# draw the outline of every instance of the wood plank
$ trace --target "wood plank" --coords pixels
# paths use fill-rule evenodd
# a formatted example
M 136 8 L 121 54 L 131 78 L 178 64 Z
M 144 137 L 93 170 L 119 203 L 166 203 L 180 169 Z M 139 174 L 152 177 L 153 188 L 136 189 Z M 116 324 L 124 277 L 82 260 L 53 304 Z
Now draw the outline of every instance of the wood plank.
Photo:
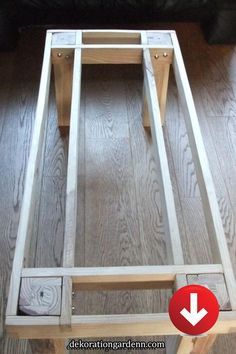
M 208 120 L 208 124 L 214 145 L 215 150 L 218 158 L 221 169 L 222 176 L 231 192 L 230 195 L 232 201 L 236 201 L 236 179 L 231 177 L 236 175 L 236 128 L 235 115 L 232 110 L 232 114 L 228 116 L 219 116 L 213 117 Z
M 182 213 L 186 232 L 186 235 L 183 235 L 183 240 L 185 244 L 185 250 L 187 255 L 186 259 L 186 263 L 192 264 L 207 263 L 213 263 L 213 258 L 211 254 L 211 250 L 209 238 L 206 226 L 204 214 L 200 197 L 196 197 L 194 198 L 181 198 Z
M 110 139 L 98 139 L 86 139 L 86 156 L 85 207 L 85 256 L 86 266 L 108 266 L 113 265 L 117 266 L 121 265 L 128 266 L 133 264 L 138 265 L 142 264 L 142 255 L 140 245 L 140 238 L 138 224 L 135 190 L 133 184 L 133 174 L 129 142 L 128 138 Z M 116 116 L 116 110 L 112 113 Z M 99 245 L 99 253 L 97 251 Z
M 57 110 L 55 98 L 54 88 L 52 86 L 51 88 L 49 100 L 49 112 L 48 123 L 46 129 L 46 140 L 43 175 L 45 177 L 58 177 L 58 179 L 64 180 L 67 173 L 67 167 L 68 145 L 68 136 L 61 137 L 58 127 Z
M 136 314 L 114 315 L 101 315 L 79 316 L 72 316 L 72 323 L 70 336 L 74 338 L 90 338 L 138 336 L 157 335 L 175 335 L 180 333 L 174 326 L 170 320 L 168 313 L 159 313 L 157 314 Z M 41 316 L 37 317 L 19 316 L 9 316 L 6 320 L 6 324 L 9 335 L 13 335 L 20 338 L 48 338 L 49 336 L 53 338 L 67 338 L 69 334 L 60 330 L 59 319 L 55 316 Z M 217 323 L 210 329 L 209 334 L 221 334 L 235 331 L 236 327 L 236 314 L 234 310 L 229 312 L 221 312 Z
M 190 284 L 197 284 L 205 286 L 211 290 L 217 298 L 220 308 L 221 311 L 227 311 L 231 310 L 231 307 L 229 297 L 226 286 L 224 276 L 223 274 L 206 274 L 196 275 L 198 274 L 192 275 L 188 274 L 187 277 L 187 283 Z
M 55 339 L 53 340 L 54 352 L 56 354 L 65 354 L 67 351 L 65 347 L 65 340 L 63 339 Z
M 140 45 L 139 47 L 131 46 L 131 48 L 128 46 L 122 46 L 108 45 L 104 48 L 103 46 L 95 45 L 91 45 L 87 46 L 83 46 L 82 55 L 82 63 L 85 64 L 142 64 L 142 48 Z M 160 63 L 170 63 L 172 55 L 173 50 L 170 48 L 159 48 L 154 46 L 153 51 L 153 55 L 158 55 Z M 163 55 L 167 52 L 167 57 Z
M 180 238 L 178 225 L 171 182 L 169 172 L 168 164 L 160 118 L 160 113 L 156 86 L 150 54 L 148 49 L 145 49 L 143 54 L 144 66 L 144 76 L 147 98 L 148 107 L 150 116 L 152 135 L 157 150 L 156 153 L 157 162 L 160 173 L 161 188 L 163 193 L 162 198 L 163 212 L 166 230 L 166 237 L 170 237 L 171 243 L 168 248 L 171 254 L 169 257 L 171 260 L 172 256 L 175 264 L 180 264 L 184 262 L 183 258 L 182 247 Z
M 233 310 L 236 306 L 236 284 L 231 262 L 220 214 L 211 174 L 201 134 L 197 116 L 191 92 L 186 73 L 181 53 L 176 35 L 172 33 L 172 39 L 174 46 L 175 56 L 174 54 L 173 64 L 177 85 L 182 101 L 183 107 L 185 114 L 185 121 L 196 170 L 197 173 L 199 186 L 209 235 L 211 243 L 212 253 L 215 261 L 221 259 L 225 272 L 225 276 L 231 303 Z
M 76 44 L 76 32 L 54 32 L 52 36 L 52 45 L 60 45 L 67 44 L 71 45 Z
M 169 160 L 171 176 L 176 176 L 177 183 L 175 187 L 175 179 L 171 178 L 175 194 L 176 203 L 180 203 L 176 205 L 178 218 L 181 229 L 181 235 L 186 263 L 211 263 L 212 259 L 205 219 L 196 176 L 191 150 L 190 148 L 183 115 L 177 90 L 173 75 L 171 74 L 168 93 L 168 102 L 167 106 L 165 131 L 166 144 L 169 154 Z M 203 246 L 199 253 L 199 243 Z
M 182 336 L 167 336 L 166 339 L 166 354 L 171 354 L 175 353 L 182 354 L 191 353 L 191 350 L 193 346 L 191 339 L 191 337 L 186 337 Z M 187 285 L 187 278 L 186 274 L 177 274 L 175 278 L 174 289 L 172 290 L 177 291 L 182 287 L 183 287 Z
M 79 125 L 80 103 L 81 77 L 81 49 L 75 49 L 72 91 L 71 117 L 70 122 L 69 147 L 68 156 L 67 188 L 66 189 L 66 207 L 65 228 L 64 237 L 63 260 L 63 266 L 68 267 L 74 267 L 74 252 L 76 239 L 77 223 L 77 190 L 78 180 L 77 182 L 78 170 Z M 61 313 L 60 322 L 61 326 L 70 326 L 71 318 L 71 307 L 72 285 L 71 280 L 65 277 L 63 279 L 62 302 L 63 305 Z
M 62 279 L 62 296 L 61 303 L 60 322 L 60 327 L 62 331 L 68 331 L 71 325 L 72 307 L 72 281 L 71 277 L 65 275 Z
M 179 340 L 180 340 L 179 345 L 177 349 L 176 354 L 185 354 L 190 353 L 192 354 L 193 346 L 193 338 L 185 336 L 186 337 L 180 337 Z
M 173 73 L 171 73 L 170 78 L 170 88 L 168 91 L 168 101 L 166 115 L 166 131 L 170 144 L 171 153 L 173 157 L 174 167 L 174 171 L 176 175 L 181 198 L 195 198 L 200 196 L 194 164 L 191 150 L 184 120 L 184 116 L 182 110 L 181 104 Z
M 172 42 L 170 33 L 166 32 L 156 31 L 145 31 L 147 38 L 147 44 L 157 44 L 162 45 L 160 44 L 167 45 L 172 45 Z
M 78 164 L 78 156 L 79 126 L 80 102 L 81 78 L 81 50 L 75 50 L 74 66 L 73 75 L 72 98 L 71 113 L 70 132 L 69 139 L 68 162 L 67 177 L 66 200 L 66 211 L 64 240 L 63 257 L 63 266 L 69 267 L 74 265 L 74 250 L 76 235 L 77 213 L 77 186 Z
M 126 87 L 126 99 L 130 136 L 130 144 L 134 175 L 134 182 L 136 191 L 137 205 L 141 244 L 143 256 L 143 264 L 165 264 L 168 262 L 162 213 L 162 209 L 160 193 L 160 187 L 158 175 L 158 169 L 155 160 L 155 152 L 150 134 L 143 129 L 141 117 L 142 89 L 143 84 L 141 80 L 141 75 L 140 68 L 134 68 L 130 75 L 130 68 L 126 67 L 123 74 L 125 78 L 129 77 Z
M 62 259 L 64 236 L 65 205 L 66 184 L 64 177 L 54 176 L 56 177 L 43 177 L 41 190 L 39 214 L 36 227 L 37 227 L 36 234 L 37 239 L 35 251 L 31 250 L 33 259 L 32 260 L 34 267 L 59 267 L 62 263 Z
M 82 43 L 87 44 L 139 44 L 140 42 L 140 32 L 134 33 L 136 32 L 117 32 L 107 31 L 103 32 L 93 31 L 95 32 L 88 31 L 90 32 L 83 31 L 82 39 Z
M 43 62 L 37 107 L 31 148 L 28 164 L 25 183 L 25 189 L 23 199 L 17 239 L 11 279 L 9 293 L 7 309 L 7 314 L 15 315 L 17 311 L 17 305 L 20 283 L 20 273 L 24 261 L 25 251 L 29 238 L 30 223 L 32 223 L 32 216 L 34 201 L 38 198 L 34 194 L 35 185 L 37 174 L 37 170 L 41 156 L 41 152 L 43 147 L 43 143 L 44 129 L 47 111 L 47 105 L 49 89 L 50 79 L 51 55 L 51 51 L 50 47 L 52 34 L 48 34 L 46 38 L 45 50 Z
M 72 89 L 73 69 L 74 53 L 70 51 L 52 50 L 52 58 L 54 73 L 54 78 L 56 98 L 58 118 L 58 124 L 62 134 L 68 132 L 68 128 L 70 124 L 71 101 Z
M 46 315 L 59 316 L 61 312 L 61 297 L 62 283 L 62 279 L 58 277 L 59 278 L 24 278 L 21 280 L 21 284 L 19 300 L 19 309 L 23 314 L 33 316 L 44 316 Z
M 192 354 L 208 354 L 210 350 L 211 350 L 213 345 L 216 340 L 217 336 L 216 334 L 212 334 L 206 336 L 197 338 L 193 341 L 194 345 L 192 352 Z
M 129 129 L 127 115 L 127 109 L 125 104 L 126 98 L 126 94 L 123 79 L 123 66 L 116 67 L 116 71 L 107 65 L 99 68 L 96 66 L 85 66 L 84 72 L 85 76 L 84 94 L 85 96 L 85 133 L 86 139 L 97 139 L 101 138 L 110 139 L 129 138 Z
M 143 83 L 142 98 L 142 118 L 143 126 L 144 128 L 148 128 L 150 127 L 150 123 L 148 110 L 146 97 L 145 86 Z M 143 31 L 141 34 L 141 42 L 143 45 L 147 45 L 148 44 L 148 40 L 146 31 Z
M 85 64 L 140 64 L 142 61 L 142 50 L 141 48 L 133 49 L 113 48 L 87 48 L 82 50 L 82 63 Z
M 156 280 L 174 280 L 176 274 L 190 274 L 213 273 L 222 273 L 223 271 L 221 264 L 200 264 L 190 265 L 186 264 L 184 265 L 161 265 L 153 266 L 149 265 L 143 266 L 137 266 L 93 267 L 73 267 L 65 268 L 67 267 L 47 268 L 23 268 L 21 274 L 22 277 L 40 277 L 69 276 L 73 277 L 75 282 L 78 277 L 78 282 L 82 281 L 83 277 L 105 276 L 112 277 L 116 277 L 125 276 L 129 277 L 132 276 L 140 282 L 139 276 L 143 281 L 147 275 L 147 277 L 152 276 L 157 276 Z

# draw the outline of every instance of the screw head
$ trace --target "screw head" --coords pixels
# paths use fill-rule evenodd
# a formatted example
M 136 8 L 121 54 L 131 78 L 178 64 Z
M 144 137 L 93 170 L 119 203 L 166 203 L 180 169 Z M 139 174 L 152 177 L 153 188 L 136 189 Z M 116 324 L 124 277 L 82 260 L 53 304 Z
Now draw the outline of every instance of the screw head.
M 156 53 L 154 56 L 155 59 L 158 59 L 159 57 L 158 53 L 157 55 Z
M 76 311 L 75 310 L 75 306 L 72 306 L 72 312 Z
M 57 55 L 57 57 L 62 57 L 62 53 L 60 52 L 58 52 Z
M 165 51 L 163 54 L 163 57 L 167 57 L 168 55 Z
M 70 57 L 69 55 L 66 55 L 65 58 L 66 59 L 68 60 Z

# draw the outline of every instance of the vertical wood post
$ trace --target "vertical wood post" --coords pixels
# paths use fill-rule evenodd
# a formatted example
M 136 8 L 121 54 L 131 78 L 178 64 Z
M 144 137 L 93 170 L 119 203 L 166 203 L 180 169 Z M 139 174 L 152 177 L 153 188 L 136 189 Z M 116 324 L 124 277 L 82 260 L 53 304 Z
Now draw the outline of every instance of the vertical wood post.
M 52 354 L 65 354 L 69 352 L 66 349 L 66 340 L 57 338 L 57 339 L 52 340 L 53 345 L 54 349 L 54 353 Z
M 69 131 L 70 121 L 71 101 L 72 91 L 73 69 L 73 63 L 74 55 L 72 50 L 65 49 L 63 50 L 53 50 L 53 58 L 54 78 L 55 88 L 56 102 L 58 117 L 58 126 L 62 135 L 66 135 Z
M 159 54 L 159 52 L 155 53 L 155 50 L 150 50 L 154 76 L 157 89 L 157 98 L 159 102 L 160 110 L 161 122 L 163 126 L 165 119 L 166 103 L 167 97 L 167 93 L 169 77 L 170 61 L 168 57 L 168 53 L 166 52 Z M 143 125 L 145 128 L 149 128 L 150 124 L 148 108 L 146 98 L 145 85 L 143 88 L 143 96 L 142 113 Z M 142 32 L 141 37 L 141 41 L 143 45 L 148 45 L 148 40 L 146 32 Z

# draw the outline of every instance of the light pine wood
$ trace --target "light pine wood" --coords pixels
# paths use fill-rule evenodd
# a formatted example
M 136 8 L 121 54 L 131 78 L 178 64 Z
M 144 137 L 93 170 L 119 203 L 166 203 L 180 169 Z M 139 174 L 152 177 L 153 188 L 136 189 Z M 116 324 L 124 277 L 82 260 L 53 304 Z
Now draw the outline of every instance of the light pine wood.
M 180 339 L 179 344 L 177 348 L 174 349 L 177 349 L 173 351 L 173 353 L 180 354 L 187 354 L 187 353 L 191 354 L 193 349 L 193 338 L 185 336 L 186 337 L 181 337 L 180 336 L 179 341 Z
M 71 103 L 72 87 L 73 67 L 74 55 L 73 51 L 69 50 L 65 51 L 66 50 L 54 50 L 52 55 L 54 74 L 54 78 L 56 98 L 57 105 L 58 121 L 58 125 L 61 132 L 64 135 L 69 132 L 70 118 Z
M 78 282 L 83 281 L 83 277 L 87 278 L 96 276 L 99 277 L 118 277 L 118 279 L 123 276 L 125 281 L 126 275 L 128 278 L 133 276 L 133 282 L 136 278 L 139 281 L 144 281 L 146 277 L 156 277 L 157 282 L 159 280 L 175 281 L 175 275 L 180 274 L 190 274 L 213 273 L 223 273 L 222 266 L 218 264 L 197 264 L 193 265 L 187 264 L 182 265 L 167 265 L 149 266 L 151 265 L 143 266 L 121 266 L 109 267 L 105 266 L 99 267 L 78 267 L 68 268 L 64 267 L 50 268 L 23 268 L 21 273 L 22 277 L 40 277 L 44 276 L 48 277 L 57 276 L 72 276 L 74 282 Z
M 73 81 L 73 92 L 72 96 L 71 119 L 70 133 L 69 140 L 68 163 L 67 181 L 66 198 L 66 211 L 65 228 L 64 241 L 63 262 L 63 266 L 68 267 L 74 266 L 74 248 L 76 235 L 77 205 L 77 186 L 78 164 L 78 152 L 79 130 L 80 99 L 81 77 L 81 50 L 77 49 L 75 52 L 74 66 Z
M 83 31 L 82 39 L 82 43 L 87 44 L 140 44 L 140 32 L 134 33 L 136 32 L 118 32 L 106 31 L 102 32 L 94 31 L 95 32 L 89 31 Z
M 194 340 L 193 341 L 193 349 L 191 354 L 208 354 L 216 340 L 217 336 L 216 334 L 212 334 L 210 335 L 209 335 L 197 338 Z
M 9 335 L 21 338 L 33 338 L 38 339 L 49 338 L 66 338 L 70 337 L 79 338 L 125 337 L 130 336 L 166 335 L 169 336 L 181 334 L 174 326 L 170 320 L 168 313 L 159 313 L 157 314 L 133 314 L 111 315 L 96 315 L 72 316 L 71 325 L 71 332 L 62 331 L 59 325 L 59 318 L 56 316 L 41 316 L 37 317 L 27 316 L 10 316 L 6 318 L 6 324 Z M 235 310 L 229 312 L 221 312 L 217 323 L 209 330 L 208 334 L 225 334 L 236 330 Z
M 166 337 L 166 354 L 170 354 L 177 353 L 181 354 L 190 353 L 193 346 L 191 341 L 191 337 L 190 339 L 181 335 L 183 336 L 172 336 Z M 172 290 L 177 291 L 181 288 L 187 285 L 187 278 L 186 274 L 177 274 L 175 278 L 174 289 Z
M 144 128 L 150 128 L 150 124 L 148 108 L 147 103 L 146 95 L 145 84 L 143 84 L 143 90 L 142 97 L 143 95 L 142 110 L 142 120 Z M 148 43 L 148 39 L 147 34 L 144 30 L 141 35 L 141 42 L 143 45 L 147 45 Z
M 74 62 L 73 79 L 72 92 L 71 115 L 69 142 L 68 163 L 66 199 L 66 205 L 65 226 L 63 256 L 63 266 L 68 267 L 74 267 L 74 254 L 77 226 L 77 187 L 78 165 L 79 118 L 80 110 L 81 71 L 81 49 L 75 49 Z M 72 307 L 71 309 L 72 283 L 71 278 L 63 277 L 62 304 L 62 308 L 60 320 L 60 324 L 63 326 L 70 326 Z M 75 38 L 77 43 L 81 41 L 81 33 L 79 33 L 80 37 Z
M 65 331 L 69 329 L 71 325 L 72 307 L 72 281 L 71 277 L 65 275 L 62 279 L 62 293 L 61 306 L 60 321 L 61 331 L 65 330 Z
M 54 350 L 54 354 L 65 354 L 67 353 L 66 346 L 66 341 L 63 339 L 54 339 L 53 342 Z
M 166 49 L 166 51 L 161 51 L 154 49 L 150 49 L 150 53 L 152 61 L 154 72 L 155 80 L 157 88 L 157 93 L 159 102 L 161 119 L 162 125 L 164 124 L 165 118 L 165 113 L 167 96 L 167 92 L 169 77 L 169 73 L 170 65 L 172 61 L 172 56 L 173 54 L 171 49 Z M 142 44 L 145 45 L 152 43 L 153 44 L 163 39 L 161 36 L 159 39 L 158 34 L 153 33 L 153 34 L 147 32 L 143 32 L 141 35 L 142 40 Z M 148 115 L 148 109 L 146 99 L 145 87 L 144 86 L 143 95 L 143 108 L 142 112 L 143 122 L 143 126 L 147 128 L 150 127 L 150 121 Z M 165 34 L 164 40 L 171 45 L 171 38 L 169 34 Z
M 21 282 L 20 294 L 19 301 L 19 310 L 24 314 L 35 316 L 40 315 L 52 315 L 59 316 L 61 312 L 61 302 L 62 278 L 23 278 Z
M 85 64 L 140 64 L 142 61 L 142 48 L 130 49 L 128 48 L 124 49 L 119 47 L 115 48 L 99 48 L 95 47 L 93 48 L 89 48 L 83 49 L 82 54 L 82 63 Z

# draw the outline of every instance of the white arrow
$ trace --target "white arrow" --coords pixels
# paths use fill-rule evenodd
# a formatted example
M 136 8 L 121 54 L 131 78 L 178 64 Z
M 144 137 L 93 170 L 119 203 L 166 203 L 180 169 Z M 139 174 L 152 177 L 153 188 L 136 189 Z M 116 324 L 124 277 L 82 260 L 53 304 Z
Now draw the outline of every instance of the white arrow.
M 198 309 L 198 294 L 196 293 L 190 293 L 190 312 L 185 308 L 181 310 L 180 314 L 189 322 L 194 326 L 199 322 L 206 316 L 208 312 L 203 307 L 199 312 Z

